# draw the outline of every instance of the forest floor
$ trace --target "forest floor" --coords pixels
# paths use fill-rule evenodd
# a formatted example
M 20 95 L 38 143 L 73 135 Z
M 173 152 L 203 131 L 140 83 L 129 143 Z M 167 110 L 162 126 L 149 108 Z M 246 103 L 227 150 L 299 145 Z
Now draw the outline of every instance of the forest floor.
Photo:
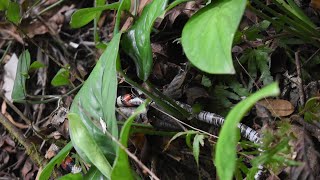
M 155 88 L 171 99 L 190 105 L 195 113 L 201 110 L 215 113 L 223 117 L 239 102 L 268 84 L 278 81 L 281 93 L 277 98 L 270 98 L 259 101 L 245 116 L 241 122 L 264 136 L 264 147 L 266 154 L 264 179 L 320 179 L 320 61 L 319 46 L 304 40 L 274 26 L 269 21 L 246 9 L 235 37 L 232 50 L 233 64 L 237 73 L 233 75 L 215 75 L 202 72 L 189 62 L 183 50 L 180 39 L 184 25 L 194 13 L 205 6 L 206 2 L 198 0 L 180 4 L 156 20 L 151 36 L 151 44 L 153 55 L 153 67 L 147 82 L 143 82 L 137 77 L 135 64 L 126 53 L 121 51 L 121 65 L 128 77 L 154 94 Z M 0 179 L 35 179 L 45 164 L 70 141 L 68 120 L 66 115 L 82 83 L 87 79 L 102 53 L 103 44 L 97 44 L 95 38 L 99 37 L 100 42 L 108 42 L 112 39 L 116 18 L 116 11 L 103 11 L 97 24 L 97 36 L 92 22 L 80 28 L 70 28 L 71 14 L 79 9 L 93 6 L 94 1 L 65 1 L 51 0 L 37 2 L 25 0 L 20 2 L 22 20 L 18 26 L 5 20 L 5 12 L 0 11 L 0 55 L 1 59 L 0 74 L 1 97 L 0 132 Z M 147 115 L 137 120 L 135 124 L 152 125 L 156 132 L 155 135 L 137 133 L 131 136 L 128 148 L 134 154 L 161 179 L 218 179 L 212 157 L 216 138 L 219 134 L 219 127 L 192 119 L 187 126 L 174 123 L 175 119 L 162 110 L 149 106 Z M 30 54 L 32 66 L 27 73 L 19 76 L 27 76 L 25 90 L 28 95 L 24 102 L 13 102 L 11 95 L 16 76 L 19 56 L 28 49 Z M 120 103 L 128 105 L 133 97 L 147 98 L 137 88 L 129 84 L 119 74 L 117 95 L 121 101 L 116 107 L 118 121 L 126 120 L 125 111 L 134 111 L 134 107 L 120 107 Z M 251 166 L 252 159 L 259 154 L 254 146 L 243 137 L 237 148 L 238 158 L 235 176 L 239 180 L 245 177 Z M 193 130 L 211 135 L 200 142 L 199 165 L 194 158 L 194 152 L 184 138 L 179 138 L 171 142 L 172 134 L 165 132 L 182 132 L 188 130 Z M 317 1 L 299 1 L 299 6 L 317 27 L 320 25 Z M 59 176 L 69 173 L 75 163 L 79 167 L 76 151 L 72 150 L 69 157 L 55 171 Z M 121 17 L 121 29 L 129 29 L 133 19 L 126 14 Z M 143 179 L 149 179 L 145 172 L 132 162 L 134 168 Z M 149 0 L 140 0 L 140 5 L 137 10 L 139 15 Z M 277 10 L 272 3 L 262 1 L 268 6 Z M 287 144 L 280 144 L 286 140 Z

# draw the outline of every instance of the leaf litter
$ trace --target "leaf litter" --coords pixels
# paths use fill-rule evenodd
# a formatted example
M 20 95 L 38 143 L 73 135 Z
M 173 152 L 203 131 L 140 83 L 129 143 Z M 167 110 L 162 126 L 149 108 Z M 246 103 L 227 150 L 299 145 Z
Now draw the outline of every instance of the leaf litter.
M 284 135 L 296 137 L 289 140 L 293 150 L 287 160 L 294 160 L 304 165 L 297 166 L 270 168 L 272 176 L 279 178 L 284 173 L 294 180 L 300 177 L 315 178 L 319 177 L 319 152 L 316 147 L 319 142 L 316 131 L 320 126 L 314 119 L 319 116 L 319 111 L 307 109 L 308 104 L 299 104 L 298 84 L 303 83 L 307 99 L 314 97 L 319 97 L 319 77 L 313 72 L 319 67 L 319 63 L 308 64 L 302 67 L 302 75 L 304 82 L 297 81 L 296 67 L 292 53 L 301 50 L 301 61 L 305 62 L 312 56 L 319 58 L 314 47 L 295 44 L 297 38 L 284 36 L 279 38 L 274 37 L 279 31 L 247 9 L 236 35 L 232 54 L 237 75 L 211 75 L 200 71 L 191 64 L 187 64 L 187 59 L 179 43 L 183 25 L 198 10 L 206 4 L 201 1 L 191 1 L 183 3 L 167 12 L 162 18 L 157 19 L 150 36 L 152 51 L 153 65 L 149 81 L 167 96 L 173 99 L 189 104 L 195 112 L 203 110 L 223 115 L 230 111 L 237 103 L 246 98 L 253 92 L 275 80 L 279 80 L 282 93 L 279 99 L 266 99 L 259 101 L 253 111 L 247 113 L 243 122 L 255 130 L 260 131 L 266 130 L 265 136 L 271 147 L 275 147 Z M 5 82 L 1 85 L 7 99 L 11 102 L 10 88 L 12 91 L 17 62 L 13 63 L 11 59 L 17 60 L 17 54 L 21 54 L 24 49 L 29 49 L 31 56 L 31 61 L 47 59 L 46 66 L 29 73 L 30 79 L 27 79 L 28 100 L 32 100 L 31 95 L 54 95 L 50 97 L 39 97 L 37 101 L 45 101 L 57 94 L 66 94 L 81 83 L 76 77 L 82 80 L 87 78 L 101 52 L 94 47 L 92 24 L 79 29 L 71 29 L 69 25 L 70 15 L 74 10 L 92 6 L 91 2 L 64 2 L 52 9 L 39 13 L 57 1 L 43 1 L 24 16 L 19 28 L 10 24 L 5 23 L 0 25 L 0 46 L 2 56 L 9 41 L 14 41 L 14 46 L 5 54 L 12 58 L 4 64 L 1 80 Z M 147 164 L 152 164 L 151 169 L 163 179 L 195 179 L 199 178 L 215 179 L 215 170 L 211 157 L 211 146 L 216 141 L 197 135 L 198 140 L 194 142 L 194 150 L 187 146 L 183 138 L 173 141 L 168 149 L 162 151 L 171 138 L 153 136 L 142 134 L 135 134 L 131 140 L 133 144 L 128 143 L 130 151 L 136 153 Z M 62 111 L 69 108 L 76 93 L 72 93 L 67 97 L 63 97 L 61 104 L 54 101 L 50 101 L 43 106 L 32 104 L 23 105 L 13 104 L 19 111 L 13 109 L 9 104 L 2 113 L 8 115 L 17 128 L 21 130 L 37 148 L 44 158 L 46 152 L 55 154 L 48 148 L 56 144 L 60 149 L 69 139 L 68 124 Z M 0 176 L 8 178 L 23 177 L 27 179 L 34 179 L 38 172 L 38 165 L 34 163 L 4 128 L 0 125 Z M 171 127 L 158 123 L 166 119 L 169 124 L 175 121 L 164 115 L 161 110 L 151 107 L 143 118 L 144 124 L 151 124 L 162 130 Z M 99 24 L 98 34 L 103 41 L 108 41 L 112 35 L 112 31 L 109 26 L 114 24 L 114 13 L 109 12 L 103 12 Z M 49 84 L 60 69 L 64 69 L 70 74 L 65 79 L 71 80 L 54 87 Z M 128 57 L 120 55 L 126 59 L 121 63 L 128 75 L 140 82 L 137 77 L 134 63 Z M 216 127 L 197 121 L 192 117 L 189 124 L 204 131 L 218 134 Z M 118 89 L 118 95 L 129 93 L 144 97 L 135 88 L 125 83 L 120 83 Z M 122 17 L 123 29 L 129 29 L 132 23 L 129 15 L 124 13 Z M 34 120 L 35 126 L 30 129 L 18 112 L 23 112 L 26 118 Z M 148 1 L 141 1 L 136 14 L 141 14 Z M 308 122 L 297 120 L 293 116 L 303 114 Z M 286 61 L 282 67 L 277 64 L 277 60 Z M 141 169 L 135 168 L 139 175 L 145 176 Z M 76 49 L 68 46 L 71 42 L 77 44 Z M 60 168 L 55 168 L 63 174 L 68 173 Z M 312 6 L 317 7 L 316 1 L 312 1 Z M 316 106 L 317 100 L 313 100 L 312 105 Z M 250 163 L 250 158 L 245 158 L 246 163 Z M 276 131 L 277 127 L 284 132 Z M 68 69 L 66 65 L 70 65 L 72 69 Z M 261 107 L 267 110 L 261 112 Z M 132 113 L 133 109 L 126 109 Z M 238 149 L 245 149 L 239 145 Z M 59 62 L 62 66 L 58 65 L 55 61 Z

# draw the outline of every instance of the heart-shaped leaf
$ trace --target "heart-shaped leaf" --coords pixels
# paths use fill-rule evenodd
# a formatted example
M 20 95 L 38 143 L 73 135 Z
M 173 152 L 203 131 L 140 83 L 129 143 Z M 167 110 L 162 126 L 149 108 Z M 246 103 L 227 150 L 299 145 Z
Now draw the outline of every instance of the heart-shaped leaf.
M 80 156 L 85 160 L 94 164 L 105 176 L 101 163 L 98 167 L 97 161 L 94 160 L 96 155 L 102 152 L 111 164 L 114 160 L 117 148 L 116 144 L 107 136 L 103 133 L 106 129 L 102 129 L 101 125 L 98 121 L 100 118 L 104 120 L 107 126 L 107 129 L 115 138 L 118 138 L 118 129 L 115 114 L 115 106 L 117 86 L 116 61 L 118 55 L 119 45 L 121 35 L 120 33 L 115 35 L 102 55 L 88 78 L 76 96 L 71 107 L 70 112 L 77 114 L 80 118 L 75 118 L 69 122 L 71 139 L 75 148 Z M 83 141 L 81 140 L 87 136 L 89 137 L 96 149 L 93 151 L 88 151 L 88 142 Z
M 234 74 L 235 72 L 232 61 L 231 50 L 234 35 L 242 17 L 246 4 L 246 0 L 221 0 L 210 4 L 193 15 L 184 27 L 181 40 L 184 51 L 189 60 L 199 69 L 208 73 L 217 74 Z
M 51 82 L 52 85 L 55 86 L 61 86 L 70 84 L 69 78 L 70 74 L 69 70 L 65 68 L 61 68 L 53 78 Z
M 85 126 L 82 121 L 80 116 L 77 114 L 73 113 L 69 113 L 68 116 L 69 121 L 70 125 L 70 136 L 72 140 L 72 142 L 77 151 L 80 150 L 86 155 L 88 160 L 97 167 L 104 176 L 110 179 L 111 171 L 112 168 L 110 164 L 104 155 L 101 149 L 101 146 L 96 142 L 94 138 Z M 81 155 L 80 152 L 79 155 Z

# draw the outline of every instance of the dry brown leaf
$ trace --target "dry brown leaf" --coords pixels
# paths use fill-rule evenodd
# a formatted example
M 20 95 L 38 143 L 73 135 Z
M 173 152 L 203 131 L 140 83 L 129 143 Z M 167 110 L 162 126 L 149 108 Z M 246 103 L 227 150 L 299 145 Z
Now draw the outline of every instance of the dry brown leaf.
M 319 10 L 320 8 L 320 0 L 311 0 L 310 5 L 312 7 Z
M 42 22 L 39 20 L 38 19 L 28 24 L 24 24 L 23 27 L 29 38 L 33 38 L 36 35 L 44 34 L 48 32 L 52 33 L 53 35 L 58 34 L 65 20 L 65 16 L 64 13 L 73 9 L 74 9 L 74 5 L 70 5 L 72 6 L 65 6 L 61 7 L 58 11 L 54 10 L 46 12 L 43 16 L 42 18 L 43 22 Z
M 257 104 L 264 107 L 270 111 L 274 117 L 282 117 L 287 116 L 293 113 L 294 111 L 294 107 L 289 101 L 280 99 L 263 99 L 265 100 L 258 101 Z

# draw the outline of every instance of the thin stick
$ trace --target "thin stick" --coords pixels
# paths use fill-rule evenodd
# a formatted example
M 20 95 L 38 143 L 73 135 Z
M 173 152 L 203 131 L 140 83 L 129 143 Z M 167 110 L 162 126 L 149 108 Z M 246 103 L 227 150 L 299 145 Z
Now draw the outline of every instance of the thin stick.
M 104 133 L 111 138 L 119 147 L 127 153 L 129 157 L 133 160 L 146 172 L 154 179 L 157 180 L 161 180 L 147 167 L 133 154 L 123 145 L 113 136 L 107 131 Z
M 299 51 L 298 51 L 296 52 L 295 53 L 295 61 L 297 72 L 298 83 L 298 87 L 300 99 L 299 99 L 301 107 L 302 106 L 305 104 L 305 97 L 303 85 L 303 81 L 301 77 L 302 77 L 301 72 L 301 66 L 299 56 Z

